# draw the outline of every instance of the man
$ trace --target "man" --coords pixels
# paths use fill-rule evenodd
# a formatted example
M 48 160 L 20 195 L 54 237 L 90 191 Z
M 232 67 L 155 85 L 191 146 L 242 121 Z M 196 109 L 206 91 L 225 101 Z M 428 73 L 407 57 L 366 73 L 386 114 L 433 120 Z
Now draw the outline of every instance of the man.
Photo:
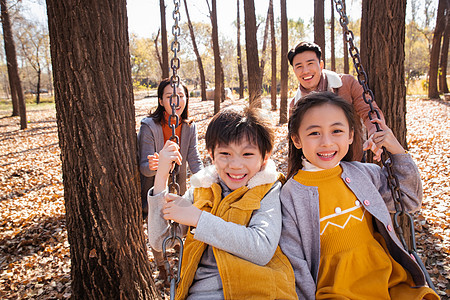
M 364 89 L 352 75 L 346 74 L 338 74 L 329 70 L 323 69 L 324 63 L 321 59 L 321 49 L 317 44 L 309 42 L 300 42 L 297 46 L 288 52 L 288 59 L 299 82 L 299 86 L 296 94 L 290 103 L 289 108 L 290 113 L 296 102 L 302 97 L 314 91 L 329 91 L 333 92 L 352 104 L 356 112 L 362 120 L 366 128 L 369 138 L 376 130 L 375 125 L 371 122 L 368 114 L 370 110 L 369 105 L 364 101 L 363 96 Z M 355 136 L 355 142 L 362 151 L 355 153 L 354 159 L 359 161 L 363 158 L 362 143 L 362 138 L 357 139 Z M 378 110 L 380 114 L 380 118 L 384 121 L 384 117 L 381 111 L 375 102 L 372 102 L 374 108 Z M 381 149 L 373 149 L 376 158 L 381 154 Z M 377 118 L 376 114 L 371 117 Z

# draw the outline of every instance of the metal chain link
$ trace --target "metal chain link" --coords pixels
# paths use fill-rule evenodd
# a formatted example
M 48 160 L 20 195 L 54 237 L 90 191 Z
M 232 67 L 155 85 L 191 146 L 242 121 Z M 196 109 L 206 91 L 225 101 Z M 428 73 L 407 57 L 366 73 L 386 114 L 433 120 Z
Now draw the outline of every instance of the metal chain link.
M 170 84 L 173 90 L 170 100 L 171 113 L 168 120 L 168 125 L 172 132 L 171 136 L 169 139 L 179 144 L 179 138 L 176 134 L 176 129 L 180 123 L 179 117 L 176 113 L 176 110 L 179 106 L 180 98 L 177 92 L 181 81 L 177 71 L 180 67 L 180 60 L 177 55 L 180 50 L 180 45 L 178 41 L 178 37 L 180 34 L 180 28 L 179 24 L 180 18 L 180 3 L 178 0 L 174 0 L 174 7 L 173 14 L 174 24 L 172 28 L 172 32 L 174 39 L 171 45 L 171 49 L 173 53 L 173 57 L 171 60 L 172 75 L 170 79 Z M 168 272 L 168 276 L 170 283 L 170 298 L 171 300 L 175 298 L 176 285 L 179 284 L 183 250 L 183 242 L 180 236 L 177 235 L 178 223 L 174 222 L 170 222 L 170 235 L 164 239 L 162 247 L 165 265 Z M 174 246 L 172 245 L 179 244 L 178 263 L 177 268 L 171 267 L 168 259 L 167 248 L 168 245 Z M 180 194 L 180 187 L 176 180 L 176 175 L 178 172 L 178 167 L 175 163 L 170 174 L 170 181 L 168 185 L 169 192 L 173 193 Z
M 382 146 L 383 151 L 381 158 L 382 163 L 387 171 L 388 175 L 388 184 L 393 198 L 396 211 L 393 218 L 395 230 L 405 250 L 409 252 L 419 265 L 425 276 L 429 287 L 436 291 L 436 290 L 426 269 L 416 252 L 416 244 L 413 218 L 405 209 L 402 199 L 402 194 L 398 178 L 393 171 L 393 163 L 392 154 L 383 147 Z M 373 105 L 375 97 L 372 91 L 368 86 L 368 79 L 367 74 L 362 66 L 359 51 L 354 44 L 354 34 L 348 27 L 349 22 L 345 10 L 345 6 L 341 0 L 334 0 L 336 9 L 340 16 L 340 24 L 343 28 L 345 37 L 357 74 L 357 78 L 364 91 L 362 95 L 364 100 L 370 107 L 368 114 L 369 119 L 372 120 L 374 116 L 379 119 L 381 118 L 380 113 Z M 399 223 L 399 217 L 403 217 L 409 225 L 411 234 L 409 248 L 405 240 L 404 233 Z M 379 124 L 375 122 L 376 130 L 377 132 L 382 131 Z

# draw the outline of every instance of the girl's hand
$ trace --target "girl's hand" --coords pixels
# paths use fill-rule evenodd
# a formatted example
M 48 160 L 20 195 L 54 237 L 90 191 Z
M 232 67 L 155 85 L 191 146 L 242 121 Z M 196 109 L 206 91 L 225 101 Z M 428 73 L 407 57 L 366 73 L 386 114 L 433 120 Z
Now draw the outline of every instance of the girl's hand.
M 384 145 L 385 149 L 393 154 L 398 154 L 406 152 L 394 135 L 392 131 L 385 123 L 385 122 L 379 119 L 373 119 L 371 123 L 378 123 L 383 131 L 376 132 L 372 134 L 369 138 L 364 144 L 364 151 L 369 149 L 375 154 L 374 159 L 380 162 L 382 152 L 383 152 L 382 148 Z
M 173 163 L 177 163 L 177 164 L 181 165 L 182 159 L 179 149 L 180 148 L 178 144 L 172 141 L 168 140 L 165 144 L 163 148 L 159 153 L 158 160 L 158 165 L 154 183 L 153 191 L 154 195 L 158 194 L 166 189 L 167 185 L 167 181 L 170 172 L 173 168 Z
M 149 164 L 149 169 L 152 170 L 156 170 L 158 169 L 159 155 L 156 151 L 153 155 L 149 155 L 147 156 Z
M 173 194 L 168 193 L 165 198 L 166 199 L 166 203 L 163 207 L 162 211 L 164 219 L 168 220 L 172 220 L 183 225 L 192 226 L 196 227 L 200 218 L 202 211 L 180 196 Z

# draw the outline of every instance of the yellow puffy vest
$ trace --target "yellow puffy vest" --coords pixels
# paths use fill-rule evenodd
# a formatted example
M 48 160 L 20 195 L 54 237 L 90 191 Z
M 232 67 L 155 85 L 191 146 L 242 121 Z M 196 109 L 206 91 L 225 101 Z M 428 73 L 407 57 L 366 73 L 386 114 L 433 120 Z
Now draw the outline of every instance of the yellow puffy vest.
M 260 266 L 219 249 L 213 248 L 220 276 L 222 280 L 224 299 L 297 299 L 295 288 L 295 279 L 292 267 L 288 259 L 278 246 L 273 257 L 266 266 Z M 210 188 L 195 188 L 194 193 L 194 205 L 199 208 L 222 218 L 223 220 L 243 225 L 248 225 L 253 211 L 260 208 L 260 202 L 264 196 L 272 187 L 273 183 L 257 186 L 251 189 L 245 186 L 234 191 L 222 199 L 221 194 L 222 190 L 219 184 L 215 183 Z M 188 232 L 185 242 L 181 272 L 181 278 L 177 290 L 176 299 L 185 299 L 192 283 L 200 260 L 207 245 L 194 239 L 192 233 Z

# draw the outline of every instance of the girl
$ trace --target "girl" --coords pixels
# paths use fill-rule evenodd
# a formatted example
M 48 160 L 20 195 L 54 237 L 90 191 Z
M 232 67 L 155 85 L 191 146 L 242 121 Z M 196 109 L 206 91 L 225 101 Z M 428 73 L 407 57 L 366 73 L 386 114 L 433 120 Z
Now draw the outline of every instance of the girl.
M 165 143 L 172 135 L 172 130 L 167 123 L 172 112 L 170 104 L 170 97 L 173 93 L 173 89 L 170 83 L 170 79 L 163 79 L 160 83 L 157 91 L 158 101 L 158 105 L 155 111 L 142 120 L 138 135 L 139 155 L 139 160 L 141 179 L 141 196 L 144 220 L 146 219 L 148 211 L 147 204 L 147 193 L 154 183 L 154 178 L 158 165 L 159 152 L 163 147 Z M 202 162 L 197 147 L 197 132 L 195 123 L 189 120 L 188 109 L 189 97 L 187 88 L 182 82 L 176 91 L 179 98 L 179 105 L 176 109 L 176 113 L 179 118 L 179 125 L 176 129 L 176 135 L 179 137 L 180 149 L 183 159 L 177 174 L 177 182 L 180 187 L 180 193 L 184 194 L 186 190 L 186 172 L 187 174 L 186 161 L 189 165 L 189 168 L 192 173 L 196 173 L 203 168 Z M 160 273 L 160 278 L 164 280 L 166 272 L 164 266 L 162 253 L 152 250 Z M 175 118 L 171 118 L 171 123 L 175 122 Z M 175 97 L 172 101 L 176 102 Z
M 431 289 L 425 286 L 424 276 L 417 264 L 403 248 L 393 229 L 389 211 L 394 211 L 394 204 L 387 182 L 387 172 L 376 165 L 351 161 L 353 137 L 360 133 L 355 131 L 355 116 L 351 105 L 331 92 L 311 93 L 297 103 L 289 122 L 289 142 L 288 181 L 283 187 L 280 197 L 282 202 L 283 224 L 280 246 L 293 266 L 296 279 L 296 289 L 299 299 L 440 299 Z M 378 123 L 383 131 L 374 133 L 369 139 L 364 150 L 384 147 L 393 154 L 393 166 L 402 188 L 404 205 L 407 212 L 421 208 L 422 188 L 418 168 L 383 121 L 376 119 L 373 123 Z

